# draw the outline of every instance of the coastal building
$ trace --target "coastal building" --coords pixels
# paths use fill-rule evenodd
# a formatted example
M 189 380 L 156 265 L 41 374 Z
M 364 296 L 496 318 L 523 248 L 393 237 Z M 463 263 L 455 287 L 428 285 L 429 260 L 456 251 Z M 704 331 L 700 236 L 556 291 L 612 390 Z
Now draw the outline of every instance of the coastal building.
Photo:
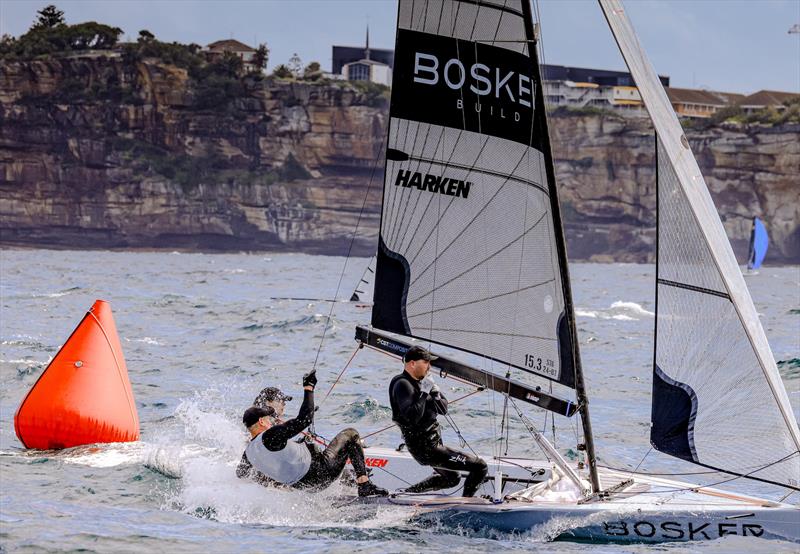
M 372 49 L 369 45 L 369 31 L 367 27 L 365 46 L 361 47 L 341 46 L 332 46 L 332 73 L 341 75 L 345 79 L 353 81 L 368 81 L 391 87 L 391 81 L 394 58 L 394 51 L 385 49 Z
M 603 86 L 596 83 L 565 81 L 549 81 L 543 81 L 543 88 L 545 96 L 545 102 L 552 107 L 559 107 L 564 106 L 574 108 L 583 108 L 592 107 L 602 109 L 619 110 L 627 115 L 636 116 L 645 114 L 643 104 L 637 88 L 632 86 Z
M 255 49 L 235 39 L 227 39 L 221 40 L 208 44 L 206 48 L 206 55 L 209 61 L 220 58 L 227 53 L 231 53 L 242 59 L 245 72 L 259 69 L 251 62 L 256 52 Z
M 785 102 L 794 99 L 800 99 L 800 94 L 775 91 L 762 90 L 748 96 L 742 98 L 739 103 L 742 110 L 747 113 L 770 107 L 779 111 L 787 109 Z
M 733 94 L 718 93 L 714 91 L 668 87 L 666 89 L 667 95 L 676 113 L 679 117 L 702 118 L 708 118 L 718 111 L 730 105 L 735 104 L 735 99 Z
M 557 107 L 585 108 L 589 107 L 619 111 L 625 115 L 636 116 L 646 115 L 641 98 L 630 73 L 626 72 L 543 64 L 542 68 L 543 86 L 545 100 L 550 106 Z M 664 86 L 669 86 L 669 76 L 658 76 Z
M 600 86 L 612 86 L 635 87 L 635 83 L 632 76 L 629 72 L 574 67 L 558 65 L 542 64 L 541 67 L 542 79 L 545 81 L 569 81 L 577 83 L 591 83 Z M 670 83 L 670 76 L 658 76 L 663 86 L 668 87 Z

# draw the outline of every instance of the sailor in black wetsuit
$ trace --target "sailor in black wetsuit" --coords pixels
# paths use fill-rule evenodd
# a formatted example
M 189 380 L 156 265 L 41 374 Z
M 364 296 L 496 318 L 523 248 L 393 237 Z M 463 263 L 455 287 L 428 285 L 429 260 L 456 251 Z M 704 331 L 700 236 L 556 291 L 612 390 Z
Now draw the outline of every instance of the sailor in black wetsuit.
M 430 377 L 426 378 L 430 369 L 430 362 L 436 358 L 423 348 L 416 346 L 409 349 L 404 356 L 404 371 L 392 379 L 389 388 L 390 401 L 394 420 L 400 428 L 407 448 L 417 462 L 433 467 L 435 474 L 406 489 L 407 492 L 423 492 L 454 487 L 460 482 L 460 471 L 470 472 L 464 483 L 463 496 L 473 496 L 483 481 L 487 473 L 487 465 L 482 459 L 443 445 L 440 427 L 437 421 L 437 414 L 447 415 L 448 403 Z M 421 389 L 430 381 L 430 389 L 427 393 Z
M 244 411 L 243 422 L 251 434 L 251 439 L 236 470 L 237 476 L 241 478 L 250 478 L 263 485 L 284 485 L 296 488 L 321 490 L 333 483 L 341 474 L 349 458 L 355 472 L 359 496 L 387 496 L 387 491 L 374 485 L 368 478 L 359 433 L 350 427 L 337 434 L 324 451 L 320 450 L 311 442 L 295 442 L 290 440 L 301 432 L 313 422 L 314 410 L 313 390 L 317 382 L 315 373 L 311 372 L 303 377 L 304 399 L 297 417 L 282 423 L 275 423 L 278 415 L 274 408 L 253 406 Z

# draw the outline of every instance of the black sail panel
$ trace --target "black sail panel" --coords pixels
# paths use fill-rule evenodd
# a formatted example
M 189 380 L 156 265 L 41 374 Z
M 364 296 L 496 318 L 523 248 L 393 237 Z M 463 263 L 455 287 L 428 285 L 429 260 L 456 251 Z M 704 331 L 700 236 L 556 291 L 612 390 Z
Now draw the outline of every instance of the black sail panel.
M 574 318 L 566 278 L 566 262 L 535 50 L 524 21 L 523 0 L 467 1 L 448 0 L 400 1 L 382 212 L 372 320 L 373 327 L 479 354 L 512 367 L 513 379 L 532 386 L 540 376 L 575 388 Z

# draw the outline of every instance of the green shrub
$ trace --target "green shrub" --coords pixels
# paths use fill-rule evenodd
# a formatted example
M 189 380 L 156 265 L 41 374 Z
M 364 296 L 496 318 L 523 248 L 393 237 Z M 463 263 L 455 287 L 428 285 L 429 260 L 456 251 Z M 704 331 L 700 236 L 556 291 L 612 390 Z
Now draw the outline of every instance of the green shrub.
M 367 81 L 349 81 L 350 85 L 360 92 L 364 94 L 365 98 L 364 101 L 365 105 L 372 107 L 379 107 L 384 105 L 389 101 L 391 93 L 391 89 L 384 85 Z
M 58 24 L 52 27 L 40 26 L 35 26 L 17 39 L 5 37 L 0 43 L 0 58 L 27 60 L 42 56 L 57 54 L 65 54 L 78 51 L 111 49 L 115 46 L 123 29 L 94 22 L 86 22 L 74 25 Z

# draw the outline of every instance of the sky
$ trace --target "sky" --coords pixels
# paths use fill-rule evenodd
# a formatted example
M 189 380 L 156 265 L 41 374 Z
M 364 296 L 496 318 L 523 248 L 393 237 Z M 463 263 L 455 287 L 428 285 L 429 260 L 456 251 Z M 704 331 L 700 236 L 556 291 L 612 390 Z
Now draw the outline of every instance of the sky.
M 64 11 L 68 24 L 94 20 L 122 28 L 127 38 L 134 41 L 140 29 L 149 29 L 159 40 L 204 44 L 232 37 L 251 45 L 266 43 L 271 50 L 269 67 L 286 62 L 296 52 L 304 62 L 319 61 L 325 70 L 331 67 L 331 45 L 363 45 L 368 24 L 372 48 L 393 48 L 397 7 L 395 0 L 89 0 L 0 0 L 0 33 L 18 36 L 28 30 L 39 9 L 52 2 Z M 640 40 L 658 73 L 671 77 L 671 86 L 748 93 L 763 89 L 800 92 L 800 34 L 788 34 L 789 27 L 800 22 L 800 0 L 628 0 L 624 3 Z M 595 0 L 538 0 L 542 34 L 542 50 L 545 63 L 604 69 L 622 70 L 626 68 Z

